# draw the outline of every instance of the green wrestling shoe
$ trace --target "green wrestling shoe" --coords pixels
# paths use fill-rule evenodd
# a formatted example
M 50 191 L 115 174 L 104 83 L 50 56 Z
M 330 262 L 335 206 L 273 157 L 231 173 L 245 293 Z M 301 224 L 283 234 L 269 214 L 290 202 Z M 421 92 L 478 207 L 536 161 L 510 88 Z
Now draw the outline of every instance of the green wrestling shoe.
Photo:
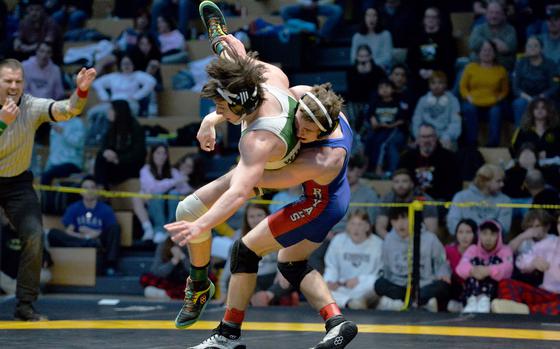
M 199 6 L 199 13 L 208 33 L 209 40 L 213 51 L 219 56 L 224 49 L 224 45 L 220 42 L 219 37 L 227 35 L 228 33 L 226 22 L 222 12 L 214 2 L 210 1 L 202 1 Z
M 209 284 L 204 290 L 194 290 L 193 283 L 189 277 L 186 284 L 184 303 L 175 320 L 175 326 L 178 328 L 186 328 L 191 326 L 198 321 L 206 306 L 213 296 L 215 292 L 215 287 L 212 281 L 208 280 Z

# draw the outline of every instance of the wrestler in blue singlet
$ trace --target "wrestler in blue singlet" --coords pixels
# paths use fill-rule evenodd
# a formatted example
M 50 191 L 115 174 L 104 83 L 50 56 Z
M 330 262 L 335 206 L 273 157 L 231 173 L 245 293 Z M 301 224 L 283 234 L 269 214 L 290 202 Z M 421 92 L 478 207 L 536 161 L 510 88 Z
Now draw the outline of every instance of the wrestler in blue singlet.
M 312 180 L 303 183 L 304 193 L 298 201 L 287 205 L 268 217 L 268 225 L 275 239 L 284 247 L 289 247 L 305 239 L 318 243 L 322 242 L 328 233 L 345 215 L 348 209 L 350 201 L 350 188 L 347 178 L 347 167 L 350 156 L 353 137 L 352 129 L 345 118 L 341 115 L 339 121 L 343 136 L 341 138 L 321 140 L 306 144 L 302 144 L 302 149 L 322 147 L 344 148 L 346 152 L 344 164 L 336 178 L 329 185 L 321 185 Z

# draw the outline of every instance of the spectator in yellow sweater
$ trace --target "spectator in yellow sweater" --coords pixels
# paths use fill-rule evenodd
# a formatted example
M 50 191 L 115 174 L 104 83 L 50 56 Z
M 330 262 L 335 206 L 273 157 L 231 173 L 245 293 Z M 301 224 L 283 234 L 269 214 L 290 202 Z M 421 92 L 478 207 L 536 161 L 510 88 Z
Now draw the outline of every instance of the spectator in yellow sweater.
M 478 61 L 470 63 L 466 66 L 460 81 L 460 93 L 463 100 L 462 108 L 466 134 L 466 140 L 469 145 L 477 145 L 478 134 L 479 130 L 478 124 L 480 119 L 485 118 L 489 119 L 489 134 L 487 140 L 487 146 L 498 146 L 500 139 L 500 131 L 502 115 L 502 107 L 501 102 L 505 99 L 509 92 L 508 74 L 505 68 L 497 63 L 496 57 L 497 50 L 495 44 L 490 41 L 485 41 L 480 48 L 478 55 Z

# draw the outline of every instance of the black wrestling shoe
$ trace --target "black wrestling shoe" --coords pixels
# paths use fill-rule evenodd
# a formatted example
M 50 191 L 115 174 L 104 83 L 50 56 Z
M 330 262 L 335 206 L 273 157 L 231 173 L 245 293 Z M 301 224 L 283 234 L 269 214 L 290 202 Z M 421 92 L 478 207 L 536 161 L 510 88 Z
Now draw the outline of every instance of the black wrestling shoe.
M 350 321 L 345 321 L 329 329 L 327 333 L 319 343 L 310 349 L 338 349 L 345 348 L 353 339 L 356 335 L 358 331 L 356 324 Z

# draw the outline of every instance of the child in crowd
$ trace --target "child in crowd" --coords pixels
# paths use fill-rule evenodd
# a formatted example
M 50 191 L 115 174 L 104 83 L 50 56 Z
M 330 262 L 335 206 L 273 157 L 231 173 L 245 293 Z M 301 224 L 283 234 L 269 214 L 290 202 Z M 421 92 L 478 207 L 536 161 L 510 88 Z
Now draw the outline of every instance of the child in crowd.
M 444 148 L 451 150 L 455 150 L 457 146 L 457 141 L 461 133 L 461 128 L 460 105 L 459 100 L 450 92 L 446 90 L 447 86 L 447 76 L 442 71 L 434 71 L 429 79 L 429 84 L 430 92 L 420 98 L 413 115 L 412 122 L 412 131 L 415 138 L 417 137 L 420 125 L 424 123 L 428 123 L 434 126 L 439 137 L 439 141 Z
M 513 251 L 516 261 L 525 254 L 532 250 L 536 243 L 553 236 L 553 235 L 549 233 L 553 219 L 544 209 L 533 209 L 528 211 L 523 220 L 521 225 L 523 232 L 509 242 L 509 246 Z M 521 273 L 518 268 L 514 268 L 513 278 L 537 287 L 543 282 L 543 276 L 542 272 L 535 270 L 531 272 L 527 272 Z
M 522 255 L 530 251 L 536 243 L 548 237 L 553 236 L 548 232 L 550 231 L 552 218 L 544 209 L 533 209 L 528 211 L 523 220 L 521 225 L 523 232 L 509 242 L 509 246 L 516 256 Z
M 399 158 L 399 153 L 405 144 L 405 136 L 406 124 L 402 110 L 399 102 L 395 97 L 395 86 L 389 79 L 381 79 L 378 85 L 378 97 L 370 104 L 370 117 L 369 119 L 371 128 L 368 132 L 366 143 L 366 152 L 369 157 L 369 171 L 375 171 L 376 174 L 381 175 L 385 169 L 390 172 L 395 170 L 398 164 Z
M 377 309 L 382 310 L 400 310 L 404 304 L 408 274 L 408 246 L 410 237 L 408 218 L 408 208 L 394 207 L 389 212 L 389 217 L 392 229 L 386 237 L 383 243 L 382 261 L 383 265 L 380 278 L 375 282 L 375 292 L 381 297 Z M 445 249 L 434 233 L 424 230 L 421 234 L 420 259 L 420 294 L 419 305 L 424 306 L 427 310 L 435 312 L 438 310 L 438 303 L 446 304 L 449 291 L 451 272 L 445 253 Z
M 146 273 L 141 276 L 140 282 L 144 289 L 144 294 L 146 298 L 169 299 L 182 299 L 184 296 L 184 283 L 189 274 L 190 265 L 187 250 L 178 246 L 169 237 L 157 246 L 153 262 L 149 273 Z
M 467 301 L 465 308 L 463 310 L 464 313 L 490 313 L 490 301 L 496 294 L 498 282 L 511 277 L 513 269 L 513 258 L 511 249 L 502 242 L 502 228 L 498 222 L 491 220 L 487 220 L 480 224 L 478 230 L 478 244 L 472 246 L 467 249 L 457 267 L 456 272 L 458 276 L 466 280 L 465 285 L 465 297 Z
M 532 313 L 554 315 L 560 315 L 560 237 L 553 235 L 534 244 L 528 252 L 518 257 L 516 261 L 516 265 L 523 273 L 529 273 L 537 270 L 544 273 L 543 283 L 538 287 L 533 286 L 517 280 L 501 280 L 498 286 L 498 297 L 492 303 L 492 311 L 496 313 L 518 313 L 525 314 Z M 557 222 L 557 226 L 560 230 L 560 218 Z
M 471 245 L 476 244 L 476 237 L 477 227 L 476 222 L 471 219 L 461 219 L 457 225 L 455 232 L 455 242 L 449 244 L 445 247 L 446 255 L 452 271 L 451 286 L 451 298 L 447 306 L 448 312 L 460 312 L 463 307 L 464 296 L 463 293 L 465 280 L 458 275 L 455 270 L 465 252 Z
M 372 233 L 372 226 L 368 213 L 364 210 L 355 210 L 349 215 L 346 227 L 346 232 L 337 234 L 330 243 L 325 256 L 325 268 L 324 277 L 338 306 L 354 309 L 366 309 L 369 303 L 374 300 L 374 285 L 381 268 L 382 239 Z

